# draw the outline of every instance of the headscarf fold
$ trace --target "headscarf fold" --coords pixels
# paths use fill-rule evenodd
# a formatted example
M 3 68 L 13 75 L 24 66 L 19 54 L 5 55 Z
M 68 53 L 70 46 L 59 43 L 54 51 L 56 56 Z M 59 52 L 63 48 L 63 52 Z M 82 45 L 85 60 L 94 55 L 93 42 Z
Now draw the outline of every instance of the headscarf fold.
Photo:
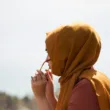
M 56 29 L 52 31 L 47 34 L 46 43 L 46 45 L 47 51 L 52 61 L 52 70 L 53 74 L 58 75 L 56 76 L 61 76 L 59 80 L 60 84 L 60 94 L 58 100 L 57 107 L 56 105 L 56 110 L 67 110 L 70 97 L 73 89 L 78 80 L 84 78 L 88 79 L 91 83 L 96 93 L 98 100 L 100 108 L 100 110 L 110 110 L 110 81 L 105 75 L 100 72 L 96 71 L 97 70 L 92 69 L 92 67 L 96 62 L 99 56 L 101 47 L 101 41 L 99 36 L 95 30 L 93 28 L 86 24 L 80 23 L 76 23 L 78 24 L 74 24 L 61 26 Z

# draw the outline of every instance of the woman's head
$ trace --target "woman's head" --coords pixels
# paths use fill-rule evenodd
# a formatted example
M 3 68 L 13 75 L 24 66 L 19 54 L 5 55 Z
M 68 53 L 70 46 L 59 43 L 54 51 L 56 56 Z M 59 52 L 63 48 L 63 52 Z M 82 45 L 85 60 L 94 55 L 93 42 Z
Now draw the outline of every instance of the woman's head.
M 47 34 L 46 43 L 46 45 L 47 51 L 49 55 L 52 62 L 52 70 L 53 74 L 60 76 L 67 76 L 66 72 L 67 73 L 70 73 L 69 76 L 71 76 L 71 71 L 72 72 L 75 72 L 79 70 L 89 68 L 94 65 L 94 64 L 97 60 L 100 52 L 101 44 L 100 39 L 98 35 L 93 28 L 86 24 L 71 24 L 73 25 L 68 25 L 62 26 Z

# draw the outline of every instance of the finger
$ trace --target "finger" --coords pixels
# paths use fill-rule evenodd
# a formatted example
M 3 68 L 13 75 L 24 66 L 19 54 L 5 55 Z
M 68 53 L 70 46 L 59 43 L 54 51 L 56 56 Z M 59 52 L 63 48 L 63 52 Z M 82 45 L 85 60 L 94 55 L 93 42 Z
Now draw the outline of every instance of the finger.
M 44 74 L 42 71 L 38 70 L 37 69 L 38 74 Z
M 50 76 L 53 81 L 53 77 L 52 72 L 51 72 L 48 70 L 45 71 L 50 75 Z
M 52 81 L 52 79 L 49 73 L 47 71 L 46 76 L 48 81 Z
M 53 77 L 52 72 L 51 72 L 48 70 L 49 73 L 52 80 L 53 80 Z
M 48 79 L 46 78 L 44 73 L 42 71 L 36 70 L 37 71 L 40 76 L 41 74 L 41 79 L 46 80 Z
M 45 79 L 46 80 L 45 74 L 41 71 L 37 70 L 38 74 L 40 74 L 42 79 Z
M 31 75 L 31 80 L 33 80 L 33 77 Z
M 32 75 L 31 77 L 31 83 L 34 81 Z
M 37 75 L 37 80 L 41 80 L 42 78 L 40 74 Z
M 44 80 L 47 80 L 46 76 L 43 74 L 41 74 L 41 78 Z
M 35 76 L 39 73 L 36 71 L 35 74 Z
M 35 75 L 33 78 L 34 83 L 36 80 L 37 82 L 37 77 Z

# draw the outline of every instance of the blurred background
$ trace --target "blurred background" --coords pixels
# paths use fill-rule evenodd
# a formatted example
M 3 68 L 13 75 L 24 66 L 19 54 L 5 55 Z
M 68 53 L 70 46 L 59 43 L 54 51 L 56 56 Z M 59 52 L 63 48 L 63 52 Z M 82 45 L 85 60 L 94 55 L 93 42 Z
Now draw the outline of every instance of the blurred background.
M 36 110 L 37 106 L 32 92 L 30 83 L 31 77 L 35 73 L 36 69 L 39 69 L 42 63 L 45 59 L 47 54 L 45 51 L 45 43 L 46 33 L 61 25 L 79 21 L 87 23 L 94 27 L 101 37 L 102 43 L 102 48 L 99 59 L 95 65 L 95 68 L 103 72 L 110 78 L 110 42 L 110 4 L 110 0 L 0 0 L 0 110 Z M 59 87 L 58 81 L 58 77 L 54 75 L 55 93 L 56 95 Z M 44 67 L 47 68 L 47 66 Z

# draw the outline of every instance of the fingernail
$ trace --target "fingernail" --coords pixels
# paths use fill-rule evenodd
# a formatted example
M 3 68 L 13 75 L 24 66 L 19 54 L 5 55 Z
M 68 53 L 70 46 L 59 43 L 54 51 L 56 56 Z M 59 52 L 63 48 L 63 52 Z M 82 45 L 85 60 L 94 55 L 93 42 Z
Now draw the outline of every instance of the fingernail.
M 31 75 L 31 80 L 33 80 L 33 77 Z

